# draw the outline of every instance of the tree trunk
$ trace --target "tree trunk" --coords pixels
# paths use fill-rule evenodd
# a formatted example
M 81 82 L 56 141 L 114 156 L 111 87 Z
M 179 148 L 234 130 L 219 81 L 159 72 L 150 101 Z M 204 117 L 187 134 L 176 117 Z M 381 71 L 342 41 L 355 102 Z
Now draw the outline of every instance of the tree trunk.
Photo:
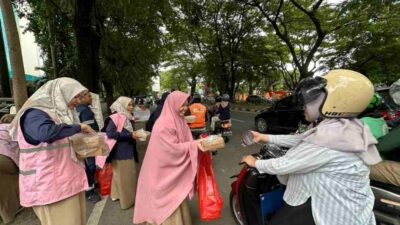
M 97 83 L 95 83 L 93 88 L 93 92 L 97 93 L 99 91 L 100 79 L 100 67 L 101 69 L 100 62 L 100 57 L 101 37 L 102 39 L 101 32 L 101 27 L 99 26 L 102 26 L 104 22 L 104 17 L 97 15 L 96 17 L 97 19 L 95 27 L 96 28 L 95 32 L 92 32 L 92 50 L 93 70 L 96 79 L 93 81 Z
M 49 41 L 48 41 L 50 49 L 50 55 L 52 66 L 52 75 L 50 78 L 50 79 L 54 79 L 58 77 L 57 56 L 56 58 L 57 55 L 55 34 L 54 29 L 54 13 L 52 5 L 50 4 L 48 0 L 47 1 L 47 7 L 46 11 L 47 17 L 47 23 L 49 38 L 48 36 Z
M 5 51 L 6 51 L 3 38 L 1 31 L 2 29 L 2 25 L 0 21 L 0 76 L 1 96 L 4 97 L 10 97 L 12 96 L 11 93 L 9 77 L 8 72 L 7 61 Z
M 74 24 L 76 40 L 78 61 L 77 63 L 78 67 L 78 80 L 91 91 L 96 92 L 98 91 L 98 83 L 99 77 L 97 73 L 96 67 L 97 67 L 96 63 L 93 59 L 96 54 L 92 52 L 93 46 L 93 42 L 92 19 L 94 7 L 94 0 L 76 0 L 75 12 L 74 17 Z
M 19 110 L 27 99 L 27 88 L 25 78 L 24 68 L 18 32 L 12 5 L 10 0 L 0 0 L 0 7 L 1 7 L 4 20 L 7 39 L 8 43 L 10 59 L 11 62 L 12 76 L 13 96 L 14 98 L 16 109 Z
M 190 94 L 192 97 L 195 92 L 197 83 L 196 76 L 192 76 L 191 79 L 192 79 L 191 82 L 190 87 L 191 85 L 190 89 L 191 87 L 190 91 Z
M 106 100 L 108 112 L 110 113 L 109 110 L 109 108 L 113 102 L 114 98 L 113 100 L 113 86 L 110 82 L 104 81 L 103 80 L 103 84 L 106 94 Z
M 252 95 L 253 94 L 254 86 L 252 81 L 248 80 L 249 86 L 249 88 L 248 95 Z

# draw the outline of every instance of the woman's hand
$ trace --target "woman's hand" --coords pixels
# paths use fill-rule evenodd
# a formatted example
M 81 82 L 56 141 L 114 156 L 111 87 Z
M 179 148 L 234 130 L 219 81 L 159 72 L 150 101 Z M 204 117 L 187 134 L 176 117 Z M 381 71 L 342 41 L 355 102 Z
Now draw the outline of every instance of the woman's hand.
M 251 167 L 255 167 L 256 158 L 251 155 L 248 155 L 243 157 L 241 162 L 244 163 L 245 163 L 249 166 Z
M 207 151 L 207 149 L 206 151 L 203 145 L 203 140 L 201 139 L 197 139 L 199 140 L 195 140 L 197 141 L 197 145 L 198 149 L 204 152 Z
M 132 138 L 136 140 L 138 140 L 140 137 L 139 136 L 136 132 L 132 132 Z
M 268 135 L 262 134 L 258 132 L 254 131 L 250 131 L 253 135 L 253 140 L 254 142 L 259 143 L 261 141 L 268 142 Z
M 95 132 L 89 125 L 85 124 L 81 123 L 83 124 L 80 124 L 82 134 L 83 133 L 95 133 Z

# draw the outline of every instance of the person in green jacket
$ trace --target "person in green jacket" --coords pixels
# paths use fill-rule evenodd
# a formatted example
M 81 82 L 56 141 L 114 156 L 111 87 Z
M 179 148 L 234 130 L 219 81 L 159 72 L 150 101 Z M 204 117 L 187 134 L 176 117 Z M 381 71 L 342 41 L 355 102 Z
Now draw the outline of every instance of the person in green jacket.
M 388 126 L 380 113 L 375 110 L 382 104 L 382 99 L 377 92 L 375 93 L 373 98 L 367 109 L 360 115 L 361 119 L 370 129 L 373 135 L 378 141 L 377 148 L 381 156 L 385 160 L 375 165 L 371 166 L 370 171 L 370 179 L 373 180 L 398 186 L 400 186 L 400 163 L 390 158 L 386 149 L 389 142 L 393 142 L 393 135 L 386 135 L 390 132 Z M 397 136 L 395 139 L 399 139 Z
M 378 112 L 376 110 L 381 104 L 382 103 L 382 99 L 380 95 L 379 94 L 375 92 L 373 98 L 368 106 L 368 108 L 360 115 L 360 119 L 369 127 L 374 137 L 377 139 L 381 138 L 389 132 L 389 129 L 387 124 L 382 115 Z

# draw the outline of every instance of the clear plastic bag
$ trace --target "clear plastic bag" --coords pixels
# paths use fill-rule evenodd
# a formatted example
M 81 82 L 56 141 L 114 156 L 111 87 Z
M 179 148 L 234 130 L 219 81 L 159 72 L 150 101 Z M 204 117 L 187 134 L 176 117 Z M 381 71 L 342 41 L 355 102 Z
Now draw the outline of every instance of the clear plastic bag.
M 80 133 L 75 135 L 74 135 L 69 138 L 72 144 L 72 147 L 76 154 L 77 158 L 81 158 L 80 159 L 89 157 L 100 156 L 105 156 L 109 154 L 109 149 L 106 143 L 105 142 L 105 133 L 84 134 Z

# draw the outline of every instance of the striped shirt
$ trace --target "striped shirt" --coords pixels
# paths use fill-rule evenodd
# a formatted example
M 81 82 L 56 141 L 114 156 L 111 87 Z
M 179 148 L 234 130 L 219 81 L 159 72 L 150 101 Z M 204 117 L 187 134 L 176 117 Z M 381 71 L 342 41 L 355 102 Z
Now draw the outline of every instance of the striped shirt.
M 288 180 L 286 190 L 284 196 L 284 201 L 289 205 L 294 206 L 298 206 L 306 202 L 311 196 L 312 204 L 312 212 L 316 225 L 376 225 L 375 218 L 372 211 L 374 203 L 374 196 L 370 187 L 369 172 L 369 168 L 356 153 L 338 151 L 308 143 L 302 141 L 302 135 L 269 135 L 270 143 L 285 147 L 291 148 L 285 155 L 279 158 L 264 160 L 257 160 L 255 165 L 259 172 L 280 175 L 288 175 Z

